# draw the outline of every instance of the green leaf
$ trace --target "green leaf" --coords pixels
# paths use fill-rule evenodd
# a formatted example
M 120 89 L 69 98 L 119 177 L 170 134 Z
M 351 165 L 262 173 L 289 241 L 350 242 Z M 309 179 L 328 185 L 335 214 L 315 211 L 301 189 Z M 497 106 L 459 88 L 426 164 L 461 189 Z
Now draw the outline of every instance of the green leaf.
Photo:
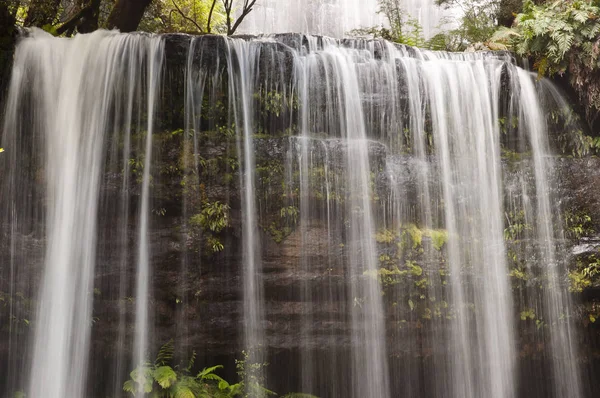
M 219 390 L 223 391 L 229 389 L 230 386 L 228 382 L 224 380 L 220 380 L 222 381 L 219 381 L 218 386 Z
M 175 398 L 197 398 L 196 396 L 190 388 L 186 386 L 180 385 L 176 385 L 176 386 L 172 395 Z
M 224 367 L 221 365 L 216 365 L 216 366 L 205 368 L 200 372 L 199 371 L 198 377 L 202 378 L 203 377 L 209 374 L 214 373 L 217 369 L 221 369 Z
M 168 388 L 177 381 L 177 375 L 173 369 L 169 366 L 162 366 L 155 369 L 153 373 L 153 377 L 156 382 L 164 389 Z
M 135 382 L 132 380 L 128 380 L 124 383 L 123 387 L 123 391 L 135 394 L 136 390 Z
M 155 363 L 157 365 L 166 365 L 172 360 L 174 351 L 174 344 L 172 339 L 171 339 L 161 347 L 157 356 Z

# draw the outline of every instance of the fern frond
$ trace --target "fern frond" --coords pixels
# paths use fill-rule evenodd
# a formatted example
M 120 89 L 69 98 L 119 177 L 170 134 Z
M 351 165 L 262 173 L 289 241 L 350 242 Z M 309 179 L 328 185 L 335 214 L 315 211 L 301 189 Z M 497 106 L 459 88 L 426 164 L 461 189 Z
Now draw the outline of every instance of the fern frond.
M 153 376 L 154 380 L 164 389 L 168 389 L 171 385 L 177 381 L 177 375 L 173 369 L 169 366 L 161 366 L 154 369 Z
M 171 339 L 161 347 L 157 356 L 155 363 L 155 365 L 159 366 L 166 365 L 172 360 L 174 352 L 174 344 L 173 339 Z
M 133 395 L 135 395 L 136 391 L 136 386 L 134 381 L 132 380 L 128 380 L 124 383 L 123 387 L 123 391 L 130 393 Z
M 196 355 L 196 351 L 194 350 L 188 362 L 188 365 L 186 369 L 184 370 L 188 373 L 191 372 L 192 369 L 195 363 Z
M 213 373 L 209 373 L 201 378 L 201 380 L 209 380 L 219 382 L 224 381 L 224 379 L 217 375 Z
M 222 369 L 224 367 L 221 365 L 216 365 L 216 366 L 205 368 L 201 371 L 198 373 L 197 377 L 203 379 L 212 374 L 218 369 Z
M 174 398 L 197 398 L 197 397 L 189 387 L 182 385 L 177 384 L 174 388 L 171 396 Z

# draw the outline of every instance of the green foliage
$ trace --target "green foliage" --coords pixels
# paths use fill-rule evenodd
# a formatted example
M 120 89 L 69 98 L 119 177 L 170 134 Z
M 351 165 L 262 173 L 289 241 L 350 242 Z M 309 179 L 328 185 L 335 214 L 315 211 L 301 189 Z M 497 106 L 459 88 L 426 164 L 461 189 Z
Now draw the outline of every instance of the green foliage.
M 535 320 L 536 318 L 535 310 L 530 308 L 520 312 L 520 318 L 522 321 L 531 320 Z
M 41 27 L 41 29 L 49 33 L 54 36 L 59 36 L 59 34 L 57 31 L 57 27 L 51 24 L 46 24 Z
M 568 289 L 572 292 L 581 292 L 586 288 L 591 286 L 600 279 L 600 260 L 594 255 L 590 255 L 585 261 L 581 260 L 577 262 L 576 269 L 570 270 L 568 276 L 570 284 Z
M 195 215 L 190 219 L 190 223 L 199 226 L 208 231 L 218 233 L 220 232 L 229 225 L 229 212 L 230 208 L 229 206 L 218 201 L 213 202 L 206 202 L 203 204 L 201 213 Z
M 504 239 L 507 241 L 515 241 L 520 240 L 524 238 L 524 233 L 533 229 L 526 221 L 526 216 L 524 210 L 519 211 L 512 211 L 505 213 L 507 225 L 504 231 Z
M 297 223 L 299 212 L 298 208 L 294 206 L 289 206 L 281 208 L 280 213 L 280 217 L 283 218 L 287 218 L 291 219 L 292 223 L 295 224 Z
M 384 15 L 388 23 L 389 27 L 378 26 L 367 28 L 356 29 L 350 32 L 351 35 L 358 36 L 366 36 L 378 38 L 382 38 L 386 40 L 415 47 L 425 47 L 426 41 L 423 35 L 423 30 L 417 19 L 407 14 L 401 6 L 400 0 L 379 0 L 380 8 L 379 13 Z
M 145 31 L 159 33 L 173 33 L 182 32 L 199 34 L 207 32 L 208 22 L 208 18 L 213 1 L 211 0 L 153 0 L 150 4 L 145 13 L 144 17 L 140 23 L 139 29 Z M 211 31 L 218 33 L 226 33 L 225 16 L 222 1 L 216 1 L 211 20 Z
M 568 238 L 575 239 L 579 239 L 591 233 L 594 231 L 591 217 L 583 212 L 576 212 L 566 211 L 564 218 L 565 228 L 565 232 Z
M 258 102 L 260 115 L 264 117 L 273 116 L 278 117 L 291 110 L 297 110 L 299 105 L 297 96 L 292 95 L 288 96 L 281 92 L 276 90 L 268 90 L 262 89 L 253 95 Z
M 242 380 L 243 392 L 241 395 L 245 398 L 276 396 L 278 395 L 276 393 L 264 387 L 264 370 L 269 364 L 266 362 L 256 362 L 252 360 L 253 354 L 259 351 L 242 351 L 242 359 L 236 359 L 236 368 L 239 379 Z
M 222 369 L 221 365 L 205 368 L 195 376 L 191 374 L 196 354 L 194 352 L 186 368 L 180 371 L 181 366 L 173 366 L 172 362 L 174 349 L 173 341 L 171 340 L 160 348 L 154 364 L 147 362 L 141 364 L 130 373 L 130 379 L 125 382 L 123 386 L 124 391 L 134 396 L 142 395 L 157 398 L 229 398 L 242 395 L 243 387 L 240 383 L 232 385 L 215 373 L 218 369 Z
M 538 6 L 530 0 L 525 0 L 523 12 L 516 17 L 519 37 L 515 47 L 519 54 L 536 57 L 538 69 L 541 75 L 547 74 L 562 73 L 567 70 L 567 53 L 575 47 L 581 51 L 581 56 L 597 59 L 598 54 L 593 54 L 592 44 L 591 40 L 596 38 L 600 32 L 600 23 L 597 18 L 600 13 L 600 8 L 583 1 L 556 1 Z
M 526 272 L 523 268 L 517 267 L 510 270 L 509 276 L 511 277 L 519 280 L 526 281 L 530 278 L 529 277 Z
M 204 233 L 207 248 L 214 253 L 224 250 L 224 246 L 217 237 L 216 235 L 222 232 L 225 228 L 229 226 L 229 206 L 218 201 L 212 202 L 204 201 L 201 212 L 191 217 L 189 221 L 192 227 L 200 227 Z
M 423 232 L 422 230 L 418 228 L 415 224 L 410 224 L 405 230 L 406 233 L 410 236 L 412 243 L 412 247 L 413 249 L 417 249 L 422 244 Z
M 433 246 L 436 250 L 440 251 L 447 241 L 448 239 L 448 232 L 445 230 L 432 230 L 428 231 L 428 233 L 431 238 Z
M 382 243 L 389 244 L 393 242 L 394 242 L 397 237 L 397 234 L 393 231 L 388 229 L 384 229 L 382 230 L 376 234 L 375 238 L 377 243 Z
M 588 1 L 574 0 L 552 1 L 538 5 L 530 0 L 525 0 L 523 12 L 516 17 L 515 38 L 511 41 L 517 53 L 524 56 L 532 57 L 535 61 L 534 65 L 540 76 L 557 74 L 562 74 L 569 71 L 570 83 L 584 101 L 589 119 L 592 112 L 598 112 L 600 108 L 600 80 L 598 76 L 600 51 L 598 50 L 600 42 L 600 8 L 597 1 L 592 2 Z
M 439 47 L 442 42 L 445 42 L 445 48 L 432 48 L 435 49 L 443 49 L 451 51 L 462 51 L 466 49 L 471 45 L 478 43 L 483 43 L 485 48 L 496 50 L 504 50 L 507 48 L 495 41 L 494 35 L 497 30 L 497 17 L 500 7 L 500 0 L 437 0 L 436 3 L 441 6 L 462 8 L 461 16 L 456 22 L 457 27 L 446 32 L 440 33 L 436 39 L 436 45 Z

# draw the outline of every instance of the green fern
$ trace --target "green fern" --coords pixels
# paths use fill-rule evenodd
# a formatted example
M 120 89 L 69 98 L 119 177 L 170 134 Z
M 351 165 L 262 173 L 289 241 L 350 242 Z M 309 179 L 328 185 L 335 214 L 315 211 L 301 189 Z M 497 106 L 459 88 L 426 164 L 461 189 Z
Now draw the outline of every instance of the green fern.
M 177 381 L 177 375 L 173 369 L 169 366 L 161 366 L 154 369 L 153 373 L 153 377 L 156 382 L 164 389 L 168 388 Z
M 194 365 L 196 357 L 196 351 L 194 350 L 188 362 L 188 366 L 185 368 L 185 372 L 189 374 L 194 366 Z
M 171 339 L 161 347 L 157 356 L 155 363 L 155 365 L 164 365 L 168 364 L 172 360 L 174 352 L 174 343 L 172 339 Z

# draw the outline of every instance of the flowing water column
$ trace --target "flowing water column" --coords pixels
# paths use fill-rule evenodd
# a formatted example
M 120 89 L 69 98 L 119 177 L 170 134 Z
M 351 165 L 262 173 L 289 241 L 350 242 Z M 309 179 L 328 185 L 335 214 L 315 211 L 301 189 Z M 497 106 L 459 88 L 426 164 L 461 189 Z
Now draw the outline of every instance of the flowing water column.
M 144 165 L 141 196 L 138 257 L 136 281 L 136 308 L 134 354 L 134 364 L 141 365 L 146 359 L 150 335 L 149 308 L 150 287 L 151 277 L 150 250 L 148 237 L 149 233 L 150 191 L 150 184 L 152 161 L 152 136 L 154 129 L 155 106 L 159 91 L 160 77 L 162 70 L 164 43 L 160 37 L 155 36 L 149 39 L 147 59 L 147 130 L 145 146 Z M 144 393 L 140 390 L 135 396 L 143 397 Z
M 301 110 L 300 119 L 300 137 L 295 140 L 298 161 L 300 193 L 299 197 L 300 231 L 303 247 L 305 246 L 309 225 L 311 221 L 310 206 L 310 200 L 311 196 L 309 178 L 309 155 L 313 142 L 310 138 L 309 109 L 309 103 L 310 97 L 308 91 L 310 73 L 312 72 L 310 61 L 314 59 L 314 54 L 306 57 L 295 57 L 295 71 L 298 88 L 298 96 L 301 100 L 299 106 Z M 301 383 L 302 391 L 313 392 L 313 384 L 315 377 L 312 351 L 312 347 L 306 347 L 300 350 L 301 372 Z M 308 276 L 311 271 L 311 266 L 307 251 L 303 250 L 299 266 L 305 274 L 302 284 L 301 291 L 302 303 L 312 303 L 311 280 Z M 313 314 L 309 311 L 302 323 L 301 332 L 302 339 L 310 340 Z
M 247 363 L 262 364 L 264 356 L 264 329 L 263 325 L 264 311 L 262 276 L 262 266 L 257 218 L 256 192 L 254 175 L 255 170 L 254 147 L 254 112 L 253 99 L 258 62 L 260 55 L 261 46 L 259 42 L 249 42 L 239 39 L 227 39 L 227 60 L 229 80 L 229 96 L 230 106 L 233 110 L 238 141 L 238 154 L 243 157 L 243 167 L 240 174 L 241 184 L 243 190 L 242 199 L 243 221 L 243 250 L 244 316 L 244 345 L 247 356 Z M 251 383 L 264 380 L 264 370 L 260 366 L 252 375 L 246 374 L 246 385 L 255 396 L 262 397 L 266 393 Z
M 118 211 L 119 222 L 117 228 L 118 238 L 121 249 L 119 255 L 119 281 L 116 299 L 121 300 L 128 295 L 129 280 L 128 263 L 129 256 L 128 239 L 129 212 L 130 168 L 132 122 L 134 118 L 134 107 L 135 99 L 140 97 L 141 79 L 139 72 L 142 68 L 144 55 L 144 46 L 140 45 L 140 37 L 132 35 L 123 35 L 122 39 L 124 43 L 120 57 L 115 59 L 125 80 L 122 94 L 123 98 L 115 98 L 115 108 L 116 112 L 113 133 L 114 151 L 118 152 L 121 137 L 123 142 L 121 170 L 123 177 L 120 194 L 120 205 Z M 114 361 L 113 386 L 113 396 L 118 396 L 123 390 L 124 375 L 127 371 L 130 358 L 127 339 L 127 317 L 125 311 L 120 311 L 117 342 L 116 341 L 117 350 Z M 141 124 L 138 116 L 137 125 Z
M 557 204 L 552 207 L 550 189 L 550 173 L 554 164 L 549 147 L 546 121 L 533 81 L 534 77 L 528 72 L 519 68 L 517 72 L 518 81 L 513 85 L 520 101 L 520 125 L 528 134 L 533 156 L 535 175 L 536 209 L 537 210 L 536 225 L 537 240 L 540 246 L 540 257 L 547 270 L 548 286 L 543 289 L 545 312 L 545 322 L 550 326 L 550 335 L 554 392 L 554 397 L 563 397 L 578 398 L 582 396 L 581 379 L 577 362 L 576 334 L 572 327 L 571 316 L 572 305 L 568 291 L 564 283 L 556 251 L 556 246 L 559 239 L 563 238 L 561 226 L 556 232 L 558 222 L 554 223 Z
M 363 278 L 363 272 L 377 272 L 378 267 L 371 204 L 369 150 L 357 68 L 361 56 L 357 50 L 346 49 L 330 44 L 323 50 L 322 57 L 327 69 L 332 71 L 331 83 L 338 96 L 336 103 L 340 105 L 338 119 L 341 133 L 347 146 L 347 164 L 348 196 L 347 213 L 350 220 L 348 264 L 351 281 L 350 305 L 352 309 L 352 397 L 389 398 L 389 377 L 386 353 L 385 322 L 379 281 L 375 278 Z
M 7 367 L 0 370 L 5 376 L 5 391 L 0 390 L 0 395 L 12 396 L 16 391 L 22 391 L 28 376 L 27 349 L 28 336 L 18 320 L 30 318 L 24 309 L 17 305 L 20 298 L 33 296 L 33 287 L 29 282 L 29 273 L 33 264 L 37 264 L 38 257 L 32 253 L 27 237 L 37 238 L 43 236 L 45 221 L 39 207 L 44 193 L 36 188 L 34 172 L 26 164 L 39 167 L 45 160 L 42 144 L 35 138 L 42 133 L 44 122 L 40 120 L 34 120 L 32 108 L 41 113 L 41 108 L 33 106 L 37 97 L 29 98 L 27 87 L 37 87 L 36 71 L 25 67 L 29 62 L 32 52 L 21 45 L 15 55 L 14 65 L 6 102 L 5 117 L 0 145 L 5 151 L 0 154 L 0 165 L 2 177 L 0 181 L 0 225 L 10 225 L 10 236 L 0 235 L 0 246 L 9 250 L 9 267 L 3 267 L 0 271 L 0 280 L 8 281 L 9 305 L 9 317 L 0 319 L 1 325 L 8 325 L 9 333 Z M 23 40 L 21 44 L 30 43 Z
M 457 316 L 452 332 L 454 346 L 453 383 L 455 396 L 474 398 L 484 396 L 503 398 L 514 396 L 514 347 L 512 303 L 503 234 L 498 111 L 500 73 L 502 64 L 493 60 L 487 61 L 474 59 L 467 62 L 446 61 L 434 59 L 423 64 L 427 80 L 436 149 L 442 170 L 442 185 L 446 216 L 446 227 L 449 233 L 448 250 L 453 304 Z M 473 315 L 469 309 L 470 304 L 475 304 Z
M 49 398 L 85 396 L 91 324 L 91 304 L 96 251 L 96 233 L 100 178 L 104 160 L 103 153 L 109 109 L 115 83 L 118 76 L 113 63 L 121 44 L 116 34 L 103 32 L 77 37 L 71 40 L 58 39 L 36 32 L 20 44 L 17 68 L 32 68 L 38 84 L 33 90 L 39 99 L 37 116 L 42 126 L 43 139 L 46 144 L 47 223 L 47 239 L 45 265 L 35 325 L 36 329 L 28 395 Z M 99 73 L 90 74 L 91 69 Z

